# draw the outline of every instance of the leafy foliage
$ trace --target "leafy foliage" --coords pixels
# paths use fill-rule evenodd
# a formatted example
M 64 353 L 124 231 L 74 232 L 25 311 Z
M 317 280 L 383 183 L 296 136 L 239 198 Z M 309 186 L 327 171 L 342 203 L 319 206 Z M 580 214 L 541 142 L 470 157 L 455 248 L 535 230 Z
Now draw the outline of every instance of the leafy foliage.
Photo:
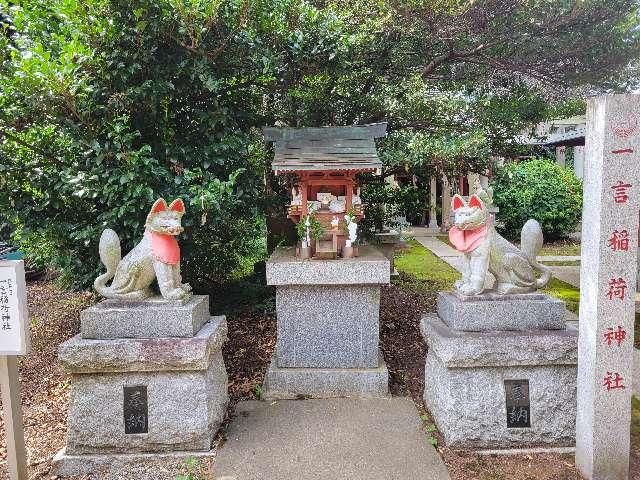
M 499 207 L 498 221 L 502 232 L 510 238 L 518 238 L 522 227 L 529 218 L 535 219 L 541 224 L 546 241 L 565 237 L 574 231 L 582 211 L 582 183 L 571 170 L 546 159 L 532 159 L 526 161 L 509 163 L 499 170 L 492 186 L 494 203 Z
M 319 240 L 323 235 L 325 231 L 324 227 L 317 218 L 314 213 L 310 213 L 302 217 L 296 226 L 297 234 L 299 239 L 304 240 L 306 237 L 306 232 L 307 228 L 306 224 L 307 218 L 309 221 L 309 228 L 310 238 L 315 240 Z
M 183 197 L 188 205 L 182 241 L 186 276 L 197 285 L 223 281 L 247 268 L 247 260 L 264 256 L 263 215 L 280 214 L 290 186 L 286 178 L 274 179 L 268 169 L 272 151 L 264 145 L 258 128 L 265 125 L 313 126 L 359 124 L 388 120 L 391 135 L 379 143 L 387 174 L 401 173 L 417 178 L 408 197 L 421 197 L 430 174 L 453 176 L 470 171 L 484 172 L 492 155 L 513 156 L 522 153 L 512 140 L 527 126 L 554 114 L 584 108 L 580 101 L 556 106 L 553 95 L 579 85 L 612 91 L 629 84 L 627 66 L 639 54 L 638 12 L 633 0 L 567 2 L 496 0 L 476 2 L 412 0 L 317 2 L 294 0 L 32 0 L 27 2 L 0 1 L 0 212 L 0 232 L 9 231 L 31 257 L 61 270 L 78 286 L 87 286 L 98 268 L 97 240 L 103 227 L 115 228 L 128 251 L 141 234 L 147 210 L 156 197 Z

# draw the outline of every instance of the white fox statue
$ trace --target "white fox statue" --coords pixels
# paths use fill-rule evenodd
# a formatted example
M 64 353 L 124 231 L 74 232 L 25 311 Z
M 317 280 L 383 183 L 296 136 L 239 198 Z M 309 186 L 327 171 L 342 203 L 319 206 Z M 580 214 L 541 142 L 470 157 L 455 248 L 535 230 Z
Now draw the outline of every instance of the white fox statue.
M 455 283 L 455 288 L 461 294 L 467 296 L 482 294 L 485 288 L 485 279 L 489 270 L 496 278 L 495 293 L 504 294 L 531 293 L 544 286 L 551 280 L 551 269 L 537 261 L 537 256 L 543 244 L 543 236 L 541 226 L 536 220 L 530 219 L 525 223 L 521 232 L 521 245 L 519 249 L 496 232 L 493 222 L 493 216 L 487 210 L 483 197 L 490 198 L 483 190 L 478 190 L 477 194 L 471 196 L 468 203 L 459 194 L 452 197 L 452 207 L 454 215 L 454 223 L 449 232 L 449 239 L 455 248 L 464 253 L 465 269 L 462 279 Z M 536 272 L 542 273 L 537 279 Z
M 106 273 L 96 278 L 93 286 L 99 294 L 109 299 L 134 300 L 143 300 L 153 295 L 151 286 L 156 277 L 162 297 L 167 300 L 183 300 L 191 295 L 191 287 L 187 284 L 183 284 L 180 272 L 180 250 L 176 238 L 183 230 L 180 219 L 186 210 L 182 199 L 176 199 L 169 206 L 163 198 L 156 201 L 148 214 L 145 225 L 146 229 L 142 240 L 122 259 L 120 241 L 116 232 L 110 229 L 105 229 L 100 237 L 99 248 L 100 259 L 107 269 Z M 112 279 L 111 285 L 107 286 L 107 282 Z

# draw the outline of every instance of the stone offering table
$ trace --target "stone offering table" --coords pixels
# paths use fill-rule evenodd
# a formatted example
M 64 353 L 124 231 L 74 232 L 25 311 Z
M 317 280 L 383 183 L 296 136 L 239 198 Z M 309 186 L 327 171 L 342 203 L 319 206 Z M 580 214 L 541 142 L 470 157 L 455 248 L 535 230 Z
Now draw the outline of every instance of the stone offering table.
M 58 475 L 87 475 L 111 464 L 136 463 L 170 456 L 173 460 L 184 461 L 190 456 L 201 456 L 211 450 L 211 445 L 228 403 L 227 378 L 221 348 L 226 338 L 227 329 L 225 316 L 210 317 L 208 296 L 192 296 L 186 301 L 164 301 L 160 299 L 136 302 L 106 300 L 81 312 L 81 333 L 59 346 L 59 358 L 64 368 L 72 374 L 68 419 L 67 446 L 54 457 Z
M 428 344 L 425 372 L 424 400 L 448 445 L 455 448 L 475 448 L 494 449 L 541 445 L 548 446 L 569 446 L 575 443 L 577 354 L 578 329 L 566 325 L 564 303 L 540 293 L 499 296 L 490 294 L 466 297 L 453 293 L 440 293 L 438 300 L 438 314 L 427 314 L 422 319 L 421 332 Z
M 277 248 L 266 264 L 267 284 L 276 286 L 277 334 L 277 347 L 266 375 L 264 389 L 266 398 L 295 398 L 301 395 L 315 397 L 364 396 L 388 396 L 388 371 L 379 349 L 379 309 L 381 285 L 389 283 L 390 273 L 388 260 L 374 247 L 360 247 L 360 257 L 337 260 L 303 260 L 295 257 L 293 248 Z

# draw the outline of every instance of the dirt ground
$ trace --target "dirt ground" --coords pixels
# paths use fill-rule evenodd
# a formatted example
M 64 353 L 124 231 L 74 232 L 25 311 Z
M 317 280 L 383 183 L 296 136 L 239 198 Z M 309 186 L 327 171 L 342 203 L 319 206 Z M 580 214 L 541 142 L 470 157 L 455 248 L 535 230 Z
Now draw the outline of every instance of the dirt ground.
M 423 388 L 425 347 L 419 332 L 418 322 L 422 312 L 434 310 L 435 296 L 427 282 L 421 282 L 404 275 L 399 282 L 383 289 L 381 301 L 381 345 L 390 373 L 390 386 L 392 394 L 412 397 L 425 422 L 425 440 L 435 444 L 448 466 L 453 480 L 572 480 L 580 478 L 576 472 L 572 455 L 553 454 L 508 456 L 481 456 L 465 451 L 454 451 L 443 445 L 442 437 L 433 428 L 421 398 Z M 57 346 L 78 331 L 80 311 L 96 300 L 91 294 L 62 292 L 49 283 L 36 282 L 28 285 L 28 297 L 31 320 L 32 352 L 20 362 L 22 394 L 30 479 L 52 479 L 51 458 L 65 444 L 67 402 L 70 378 L 62 371 L 57 359 Z M 228 316 L 229 338 L 223 349 L 229 380 L 230 403 L 225 424 L 233 419 L 234 408 L 239 400 L 259 398 L 262 380 L 275 345 L 276 331 L 275 314 L 263 309 L 259 311 L 246 310 Z M 187 473 L 187 465 L 170 465 L 146 466 L 140 471 L 119 472 L 107 478 L 132 478 L 176 479 L 178 475 Z M 640 435 L 634 435 L 631 478 L 640 479 Z M 205 463 L 196 467 L 191 478 L 211 478 L 211 465 Z M 6 478 L 3 428 L 0 432 L 0 478 Z M 223 424 L 217 441 L 225 441 Z

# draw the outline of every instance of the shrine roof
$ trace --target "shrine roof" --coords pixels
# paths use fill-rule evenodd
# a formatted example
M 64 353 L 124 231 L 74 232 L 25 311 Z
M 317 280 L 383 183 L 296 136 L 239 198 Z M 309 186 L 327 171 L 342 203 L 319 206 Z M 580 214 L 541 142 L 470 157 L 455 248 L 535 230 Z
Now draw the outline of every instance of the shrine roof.
M 374 139 L 385 135 L 387 126 L 386 122 L 368 125 L 312 128 L 270 127 L 263 128 L 265 140 L 275 142 L 275 153 L 272 169 L 277 172 L 315 170 L 380 170 L 382 165 L 377 153 Z

